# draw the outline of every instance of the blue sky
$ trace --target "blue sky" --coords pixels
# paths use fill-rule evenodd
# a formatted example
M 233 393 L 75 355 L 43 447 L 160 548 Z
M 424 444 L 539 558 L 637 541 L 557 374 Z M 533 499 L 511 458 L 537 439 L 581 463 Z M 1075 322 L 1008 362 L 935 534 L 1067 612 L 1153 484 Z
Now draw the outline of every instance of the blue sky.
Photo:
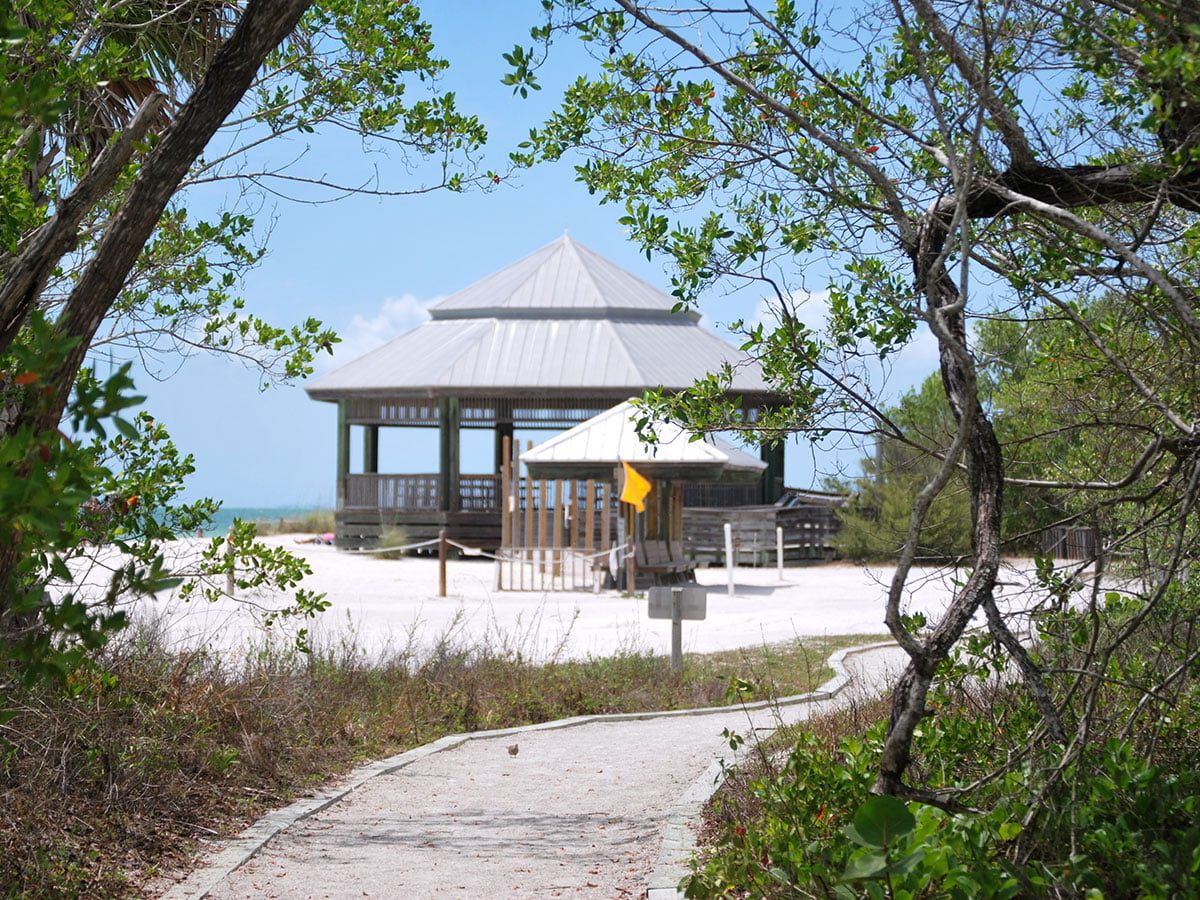
M 253 310 L 278 325 L 316 316 L 337 330 L 344 339 L 333 361 L 320 364 L 324 371 L 420 323 L 424 306 L 531 252 L 565 232 L 643 278 L 670 290 L 663 261 L 650 261 L 626 240 L 618 207 L 602 207 L 575 179 L 570 160 L 536 169 L 488 193 L 432 194 L 394 198 L 352 197 L 319 206 L 278 200 L 267 259 L 247 277 L 243 292 Z M 188 485 L 188 497 L 212 496 L 232 506 L 332 506 L 334 497 L 335 407 L 308 400 L 300 384 L 260 390 L 257 373 L 223 357 L 193 357 L 165 382 L 140 376 L 138 386 L 152 412 L 170 428 L 179 447 L 196 456 L 197 472 Z M 442 0 L 424 4 L 438 50 L 452 63 L 444 84 L 457 92 L 460 106 L 485 120 L 497 164 L 551 108 L 565 80 L 594 63 L 577 47 L 564 45 L 542 78 L 547 88 L 522 102 L 499 82 L 506 69 L 500 54 L 526 39 L 541 7 L 537 0 L 502 0 L 464 8 L 463 4 Z M 282 160 L 306 150 L 305 170 L 352 182 L 377 167 L 385 184 L 412 184 L 398 161 L 364 151 L 356 140 L 319 134 L 270 151 Z M 431 431 L 385 429 L 381 441 L 381 470 L 418 473 L 437 469 L 436 434 Z M 793 442 L 788 449 L 787 484 L 806 487 L 824 472 L 853 464 L 858 452 L 829 453 Z M 930 342 L 922 339 L 898 361 L 890 384 L 895 392 L 920 379 L 936 365 Z M 713 297 L 701 307 L 709 327 L 755 314 L 758 297 Z M 463 471 L 489 471 L 491 455 L 490 433 L 465 437 Z

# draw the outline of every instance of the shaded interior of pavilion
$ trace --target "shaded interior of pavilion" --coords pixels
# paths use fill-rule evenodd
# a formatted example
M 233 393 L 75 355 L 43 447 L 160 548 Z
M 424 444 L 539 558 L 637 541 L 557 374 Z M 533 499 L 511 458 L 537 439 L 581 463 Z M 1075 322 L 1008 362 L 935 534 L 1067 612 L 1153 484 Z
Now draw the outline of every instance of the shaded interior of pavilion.
M 597 397 L 589 401 L 450 398 L 398 401 L 358 399 L 339 402 L 337 430 L 338 541 L 344 547 L 373 546 L 386 526 L 399 526 L 415 541 L 435 536 L 444 527 L 457 539 L 485 547 L 499 547 L 502 498 L 501 477 L 507 447 L 528 448 L 608 410 L 623 398 Z M 707 481 L 690 479 L 682 488 L 682 503 L 688 507 L 748 507 L 774 504 L 784 492 L 784 448 L 780 443 L 755 451 L 766 465 L 759 476 Z M 415 456 L 414 451 L 429 459 L 429 466 L 422 472 L 392 472 L 381 470 L 381 459 Z M 464 472 L 464 457 L 474 463 Z M 386 443 L 395 451 L 381 454 Z

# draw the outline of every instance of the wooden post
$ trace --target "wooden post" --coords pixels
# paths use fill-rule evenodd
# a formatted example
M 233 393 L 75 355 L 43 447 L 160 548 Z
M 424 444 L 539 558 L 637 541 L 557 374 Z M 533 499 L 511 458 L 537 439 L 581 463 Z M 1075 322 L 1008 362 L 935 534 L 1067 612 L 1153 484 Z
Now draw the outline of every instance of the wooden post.
M 670 539 L 670 516 L 671 512 L 670 501 L 671 484 L 666 481 L 656 481 L 658 521 L 655 531 L 656 537 L 661 540 L 666 541 Z
M 461 509 L 460 490 L 460 427 L 461 405 L 458 398 L 440 398 L 439 406 L 439 509 L 443 511 L 457 511 Z
M 760 448 L 760 458 L 768 464 L 763 476 L 763 502 L 768 505 L 773 504 L 783 495 L 784 482 L 785 446 L 783 441 L 779 440 L 773 444 L 763 444 Z
M 659 531 L 661 496 L 660 483 L 656 480 L 651 480 L 651 489 L 644 502 L 645 510 L 644 515 L 645 535 L 648 539 L 652 537 L 656 539 L 660 537 Z
M 611 549 L 611 532 L 612 518 L 611 511 L 612 489 L 608 484 L 602 484 L 600 496 L 601 531 L 599 549 Z
M 534 493 L 534 483 L 532 479 L 527 477 L 525 483 L 525 494 L 526 498 L 524 508 L 525 524 L 525 539 L 524 543 L 526 555 L 531 554 L 534 544 L 534 519 L 533 515 Z M 532 589 L 534 582 L 534 575 L 532 567 L 532 556 L 530 555 L 530 588 Z M 522 563 L 521 576 L 521 583 L 523 590 L 525 586 L 525 567 Z M 526 445 L 526 452 L 532 449 L 533 444 L 530 439 Z
M 553 541 L 555 565 L 552 569 L 551 576 L 551 589 L 553 590 L 555 576 L 562 574 L 561 555 L 563 540 L 563 527 L 565 512 L 564 492 L 563 481 L 559 478 L 555 483 L 555 505 L 553 519 Z
M 631 594 L 635 593 L 636 585 L 636 541 L 631 531 L 629 543 L 623 550 L 629 554 L 626 560 L 626 568 L 627 592 Z
M 568 495 L 568 502 L 566 508 L 566 512 L 569 518 L 569 528 L 568 547 L 573 551 L 577 549 L 579 534 L 578 481 L 571 480 L 566 483 Z M 566 559 L 570 559 L 571 590 L 575 589 L 577 585 L 575 580 L 576 570 L 575 558 L 572 552 L 564 558 L 564 566 L 566 565 Z M 564 581 L 566 573 L 564 568 Z
M 684 492 L 684 486 L 679 483 L 674 483 L 671 490 L 671 506 L 669 534 L 669 539 L 673 539 L 682 543 L 684 539 L 683 526 Z
M 444 599 L 447 595 L 447 562 L 448 552 L 447 529 L 443 528 L 439 530 L 438 542 L 439 576 L 439 591 L 438 596 Z
M 516 576 L 516 547 L 520 542 L 520 517 L 522 508 L 520 494 L 521 477 L 520 472 L 520 449 L 519 442 L 506 439 L 506 452 L 511 452 L 511 460 L 509 464 L 509 470 L 511 481 L 510 497 L 511 509 L 505 509 L 504 516 L 511 516 L 509 531 L 510 543 L 513 549 L 509 557 L 509 577 L 510 587 L 515 584 Z
M 539 572 L 538 585 L 539 589 L 545 590 L 546 554 L 549 543 L 547 539 L 547 511 L 548 498 L 547 483 L 546 479 L 539 479 L 539 500 L 537 538 L 537 547 L 542 551 L 539 555 Z
M 512 542 L 512 518 L 515 506 L 512 488 L 512 475 L 510 455 L 511 448 L 509 439 L 506 435 L 503 439 L 503 455 L 500 473 L 501 489 L 501 548 L 508 548 Z
M 379 425 L 368 425 L 364 427 L 363 456 L 363 472 L 367 474 L 378 474 L 379 449 L 378 444 Z
M 784 545 L 783 530 L 782 526 L 776 526 L 776 545 L 777 561 L 778 577 L 781 582 L 783 581 L 784 552 Z
M 574 548 L 578 547 L 579 533 L 579 518 L 580 510 L 578 504 L 578 489 L 579 485 L 577 481 L 572 480 L 566 482 L 567 498 L 567 504 L 566 508 L 569 521 L 569 541 L 568 546 Z
M 347 494 L 347 480 L 350 468 L 350 438 L 348 421 L 348 401 L 340 399 L 337 403 L 337 481 L 336 485 L 338 510 L 344 508 Z
M 512 422 L 497 422 L 495 426 L 495 471 L 500 474 L 504 462 L 511 460 L 509 445 L 515 443 L 518 448 L 520 442 L 513 442 L 514 426 Z
M 623 551 L 627 553 L 626 564 L 626 589 L 628 593 L 633 594 L 636 588 L 636 573 L 637 563 L 636 548 L 638 543 L 637 522 L 637 514 L 631 505 L 626 504 L 622 508 L 622 513 L 627 539 L 626 546 Z
M 586 500 L 584 529 L 585 533 L 584 548 L 584 554 L 590 556 L 596 549 L 594 545 L 595 539 L 595 524 L 596 484 L 593 479 L 587 479 L 586 484 Z

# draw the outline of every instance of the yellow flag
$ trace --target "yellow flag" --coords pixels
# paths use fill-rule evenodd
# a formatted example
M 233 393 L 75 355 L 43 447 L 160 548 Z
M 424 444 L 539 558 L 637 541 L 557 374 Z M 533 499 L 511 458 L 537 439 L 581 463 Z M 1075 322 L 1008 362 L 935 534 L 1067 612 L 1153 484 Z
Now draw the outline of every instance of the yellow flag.
M 650 493 L 652 487 L 651 482 L 639 473 L 627 462 L 623 462 L 625 477 L 625 483 L 619 499 L 623 502 L 633 505 L 638 512 L 645 512 L 644 498 Z

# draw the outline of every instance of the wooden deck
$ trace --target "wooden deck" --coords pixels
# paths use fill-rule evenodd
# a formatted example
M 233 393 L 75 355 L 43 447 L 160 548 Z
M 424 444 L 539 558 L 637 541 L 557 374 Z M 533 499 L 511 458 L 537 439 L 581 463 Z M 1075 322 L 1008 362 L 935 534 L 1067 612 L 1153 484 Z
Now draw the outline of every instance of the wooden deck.
M 436 538 L 442 528 L 446 528 L 449 537 L 465 544 L 493 550 L 500 546 L 501 525 L 499 512 L 455 512 L 431 510 L 418 512 L 388 511 L 345 510 L 336 513 L 336 545 L 343 548 L 379 547 L 383 528 L 393 526 L 403 530 L 403 543 L 417 542 Z
M 378 546 L 383 529 L 390 526 L 404 529 L 404 542 L 417 542 L 437 537 L 442 528 L 447 529 L 450 537 L 461 542 L 494 550 L 500 545 L 501 523 L 498 494 L 499 475 L 462 475 L 459 481 L 459 510 L 446 510 L 439 492 L 439 476 L 435 473 L 415 474 L 350 474 L 345 477 L 341 494 L 342 500 L 336 513 L 337 546 L 349 548 Z
M 502 545 L 501 475 L 460 475 L 458 510 L 443 510 L 436 473 L 413 474 L 353 474 L 346 476 L 342 502 L 335 516 L 338 547 L 377 547 L 384 528 L 391 526 L 403 529 L 405 543 L 434 539 L 443 527 L 454 540 L 493 551 Z M 740 565 L 774 565 L 776 525 L 784 527 L 785 563 L 823 562 L 835 557 L 832 541 L 839 525 L 834 509 L 827 505 L 742 505 L 752 497 L 743 485 L 697 485 L 682 509 L 682 530 L 686 558 L 699 565 L 724 565 L 723 523 L 732 523 L 736 558 Z M 578 523 L 569 543 L 590 547 L 599 546 L 612 536 L 603 532 L 600 516 L 586 523 L 594 531 L 593 542 L 586 539 L 587 530 Z M 540 509 L 543 484 L 535 493 L 533 506 Z M 707 500 L 713 506 L 688 505 L 688 500 Z M 553 522 L 553 499 L 545 504 Z M 583 504 L 578 496 L 570 505 Z M 522 494 L 522 505 L 530 501 Z

